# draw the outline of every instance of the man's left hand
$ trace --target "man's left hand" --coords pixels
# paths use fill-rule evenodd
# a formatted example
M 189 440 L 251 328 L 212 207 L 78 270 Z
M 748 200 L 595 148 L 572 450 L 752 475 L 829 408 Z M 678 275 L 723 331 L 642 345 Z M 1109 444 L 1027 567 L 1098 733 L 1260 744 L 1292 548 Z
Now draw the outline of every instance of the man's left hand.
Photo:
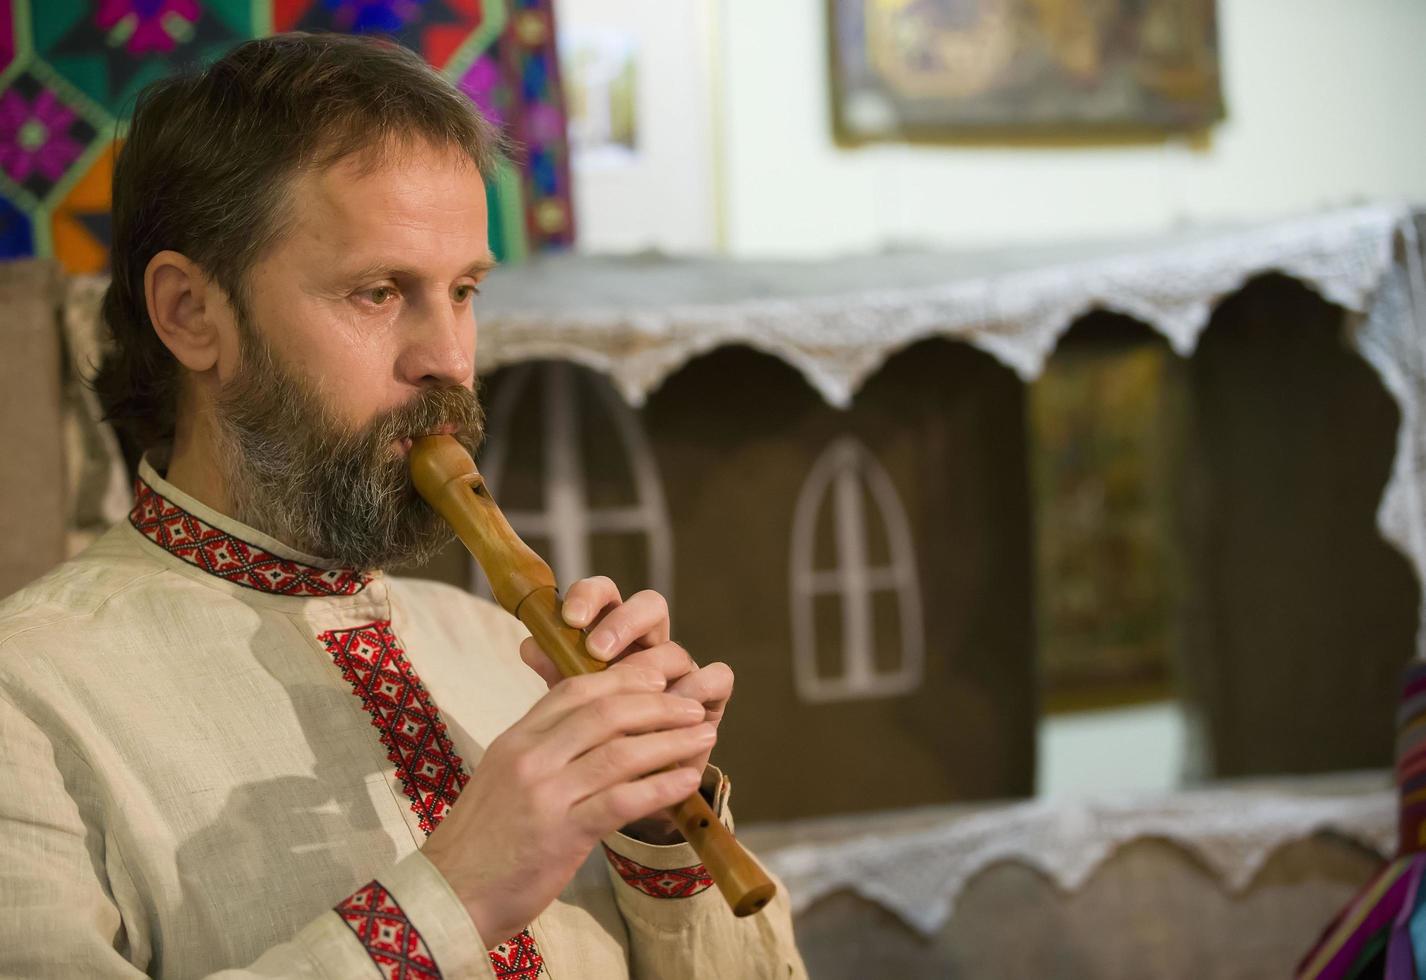
M 586 647 L 590 655 L 610 663 L 613 670 L 635 668 L 654 669 L 665 674 L 668 693 L 701 702 L 706 710 L 705 721 L 717 728 L 733 691 L 733 671 L 724 663 L 714 663 L 700 668 L 683 648 L 670 640 L 670 619 L 667 603 L 659 593 L 647 589 L 623 600 L 616 585 L 607 577 L 600 576 L 579 580 L 567 590 L 561 612 L 568 626 L 588 631 Z M 624 832 L 653 844 L 671 843 L 682 839 L 670 813 L 666 811 L 626 828 Z M 537 672 L 551 689 L 563 679 L 549 658 L 532 637 L 526 639 L 519 650 L 523 661 Z M 680 763 L 703 771 L 711 755 L 712 745 L 701 757 Z

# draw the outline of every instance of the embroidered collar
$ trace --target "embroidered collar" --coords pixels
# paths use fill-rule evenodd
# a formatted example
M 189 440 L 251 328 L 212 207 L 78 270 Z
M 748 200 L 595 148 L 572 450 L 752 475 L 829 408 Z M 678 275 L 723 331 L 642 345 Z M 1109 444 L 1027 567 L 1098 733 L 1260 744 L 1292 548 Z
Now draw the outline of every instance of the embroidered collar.
M 175 557 L 211 575 L 261 592 L 298 597 L 352 596 L 362 591 L 373 577 L 348 568 L 325 568 L 278 554 L 275 549 L 245 541 L 170 499 L 183 496 L 165 484 L 145 461 L 136 482 L 136 500 L 129 516 L 130 524 L 145 537 Z M 160 484 L 162 493 L 151 484 Z

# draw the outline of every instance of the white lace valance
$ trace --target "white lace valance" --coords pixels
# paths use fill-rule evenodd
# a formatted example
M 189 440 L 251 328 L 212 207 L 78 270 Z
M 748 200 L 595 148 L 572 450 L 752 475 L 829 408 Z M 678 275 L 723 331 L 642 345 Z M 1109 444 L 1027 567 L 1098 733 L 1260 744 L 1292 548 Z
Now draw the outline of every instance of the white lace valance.
M 1297 788 L 1219 789 L 1183 792 L 1156 799 L 1089 802 L 1038 801 L 979 808 L 956 807 L 797 822 L 761 831 L 752 827 L 742 835 L 787 886 L 796 912 L 835 892 L 848 890 L 891 911 L 924 936 L 938 932 L 952 913 L 958 896 L 976 874 L 1007 860 L 1032 867 L 1067 891 L 1077 891 L 1116 850 L 1136 840 L 1155 838 L 1170 841 L 1198 858 L 1231 891 L 1245 890 L 1277 849 L 1325 831 L 1338 834 L 1386 856 L 1395 850 L 1397 804 L 1386 773 L 1305 781 Z
M 1379 206 L 1337 212 L 1233 231 L 1201 232 L 1139 242 L 981 253 L 915 253 L 856 256 L 817 262 L 687 260 L 553 256 L 493 275 L 480 305 L 482 369 L 545 356 L 574 360 L 606 372 L 634 405 L 690 359 L 722 345 L 739 344 L 770 352 L 798 369 L 831 405 L 848 406 L 856 390 L 892 353 L 919 340 L 937 336 L 956 338 L 988 351 L 1029 380 L 1037 375 L 1063 332 L 1079 317 L 1096 308 L 1123 312 L 1165 335 L 1180 354 L 1190 354 L 1215 305 L 1253 276 L 1275 271 L 1297 278 L 1334 303 L 1361 314 L 1369 311 L 1393 263 L 1395 242 L 1411 220 L 1408 208 Z

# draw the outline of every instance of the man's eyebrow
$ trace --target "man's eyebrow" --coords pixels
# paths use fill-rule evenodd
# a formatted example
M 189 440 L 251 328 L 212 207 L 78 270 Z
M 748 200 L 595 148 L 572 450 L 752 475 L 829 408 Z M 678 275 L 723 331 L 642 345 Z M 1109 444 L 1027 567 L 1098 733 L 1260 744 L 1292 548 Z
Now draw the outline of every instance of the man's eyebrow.
M 379 278 L 408 279 L 422 278 L 424 274 L 417 270 L 383 262 L 377 262 L 342 273 L 342 279 L 353 282 Z M 493 256 L 487 255 L 475 259 L 462 270 L 461 275 L 477 277 L 482 276 L 499 265 L 498 261 Z

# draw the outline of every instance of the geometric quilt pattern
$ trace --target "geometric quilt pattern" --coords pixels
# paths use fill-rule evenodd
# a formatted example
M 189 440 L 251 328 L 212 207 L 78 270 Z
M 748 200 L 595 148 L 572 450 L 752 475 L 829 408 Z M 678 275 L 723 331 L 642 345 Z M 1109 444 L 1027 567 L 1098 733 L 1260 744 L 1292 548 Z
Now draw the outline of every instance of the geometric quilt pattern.
M 486 177 L 492 248 L 501 261 L 515 262 L 532 252 L 571 245 L 574 237 L 565 113 L 555 41 L 553 0 L 0 0 L 0 259 L 54 255 L 70 273 L 100 272 L 108 269 L 110 193 L 115 141 L 123 136 L 137 93 L 146 85 L 180 68 L 212 61 L 243 40 L 289 30 L 380 34 L 419 52 L 503 127 L 517 148 L 512 161 Z

